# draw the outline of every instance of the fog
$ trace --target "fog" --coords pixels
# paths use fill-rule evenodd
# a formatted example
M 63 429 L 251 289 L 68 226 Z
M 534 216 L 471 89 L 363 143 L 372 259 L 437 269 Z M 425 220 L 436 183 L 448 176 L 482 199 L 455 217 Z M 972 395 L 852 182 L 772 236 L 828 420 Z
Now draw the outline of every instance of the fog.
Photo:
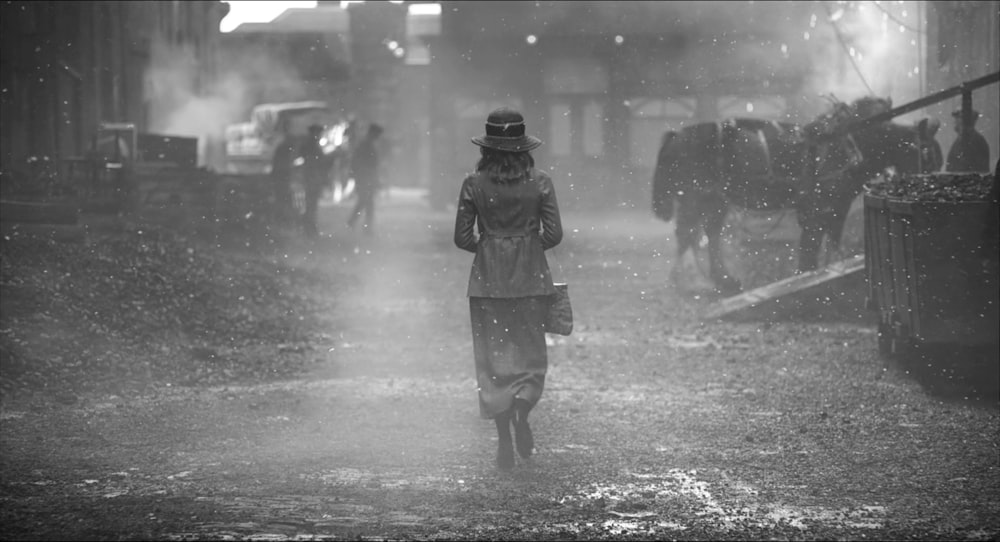
M 654 57 L 663 53 L 635 51 L 639 62 L 651 65 L 666 61 L 666 71 L 661 77 L 672 77 L 671 72 L 694 81 L 709 81 L 723 73 L 759 80 L 799 71 L 803 86 L 788 120 L 806 122 L 826 109 L 832 97 L 845 102 L 869 94 L 890 97 L 897 106 L 922 95 L 919 71 L 922 44 L 915 2 L 859 3 L 849 10 L 838 4 L 790 2 L 697 2 L 577 3 L 570 7 L 562 4 L 501 2 L 486 11 L 498 15 L 488 22 L 501 33 L 520 34 L 532 29 L 559 34 L 576 29 L 599 38 L 594 29 L 605 27 L 626 33 L 632 25 L 640 33 L 656 35 L 655 24 L 683 29 L 688 39 L 663 60 Z M 286 98 L 357 102 L 375 90 L 351 83 L 349 96 L 318 95 L 316 84 L 305 81 L 293 63 L 263 45 L 226 49 L 215 58 L 200 56 L 191 48 L 169 46 L 155 42 L 146 84 L 151 105 L 150 130 L 156 132 L 202 138 L 202 162 L 218 166 L 219 157 L 206 156 L 206 140 L 220 139 L 226 125 L 247 120 L 246 114 L 258 101 L 291 101 Z M 455 95 L 478 95 L 488 99 L 518 101 L 500 84 L 487 89 L 456 65 L 439 71 L 456 91 Z M 214 77 L 201 76 L 207 63 L 217 66 Z M 513 52 L 505 61 L 514 65 L 521 61 Z M 664 30 L 659 39 L 669 41 L 677 38 Z M 456 51 L 461 58 L 471 52 Z M 338 9 L 331 5 L 314 9 Z
M 145 75 L 146 94 L 151 104 L 149 130 L 154 133 L 199 138 L 199 164 L 221 170 L 224 162 L 222 142 L 226 125 L 249 121 L 248 111 L 257 103 L 260 96 L 273 95 L 307 97 L 306 85 L 293 65 L 280 61 L 260 45 L 221 51 L 216 58 L 199 58 L 192 47 L 171 46 L 159 39 L 153 45 L 150 66 Z M 200 75 L 203 63 L 216 63 L 218 73 L 210 79 Z
M 136 241 L 122 248 L 122 265 L 77 293 L 75 263 L 30 275 L 53 283 L 52 294 L 81 303 L 79 318 L 42 322 L 24 294 L 31 343 L 74 342 L 99 315 L 165 314 L 146 320 L 134 340 L 151 348 L 126 351 L 113 333 L 86 349 L 71 343 L 64 360 L 110 382 L 134 378 L 107 358 L 158 382 L 151 401 L 124 391 L 100 402 L 26 412 L 12 450 L 43 451 L 30 461 L 14 458 L 8 501 L 74 521 L 96 502 L 140 526 L 131 532 L 198 540 L 199 535 L 315 538 L 347 524 L 337 537 L 410 536 L 512 538 L 511 532 L 481 528 L 538 522 L 521 536 L 574 537 L 558 521 L 686 522 L 697 536 L 740 532 L 702 529 L 758 515 L 774 537 L 797 533 L 772 513 L 794 507 L 802 525 L 851 522 L 844 510 L 863 511 L 881 524 L 958 511 L 969 526 L 995 499 L 972 471 L 994 467 L 997 441 L 981 435 L 996 413 L 977 415 L 922 393 L 905 366 L 892 372 L 878 360 L 878 315 L 865 307 L 866 277 L 860 272 L 787 294 L 753 292 L 742 298 L 795 306 L 726 323 L 705 314 L 709 308 L 798 273 L 800 222 L 790 197 L 757 214 L 723 191 L 749 176 L 749 154 L 770 166 L 779 146 L 766 147 L 764 129 L 747 129 L 746 154 L 723 165 L 720 130 L 677 152 L 687 159 L 701 149 L 732 178 L 688 178 L 668 188 L 672 216 L 664 221 L 652 213 L 653 168 L 665 130 L 736 115 L 806 123 L 832 104 L 874 94 L 900 105 L 923 95 L 923 36 L 911 2 L 462 2 L 443 7 L 485 5 L 450 36 L 427 39 L 430 64 L 408 63 L 375 36 L 365 59 L 349 35 L 324 35 L 310 51 L 308 29 L 282 43 L 280 33 L 180 46 L 154 37 L 143 82 L 147 119 L 125 119 L 152 133 L 199 138 L 199 164 L 225 175 L 157 168 L 168 196 L 106 220 Z M 525 111 L 527 133 L 545 141 L 533 158 L 552 178 L 562 214 L 563 242 L 544 253 L 555 282 L 569 282 L 575 321 L 572 335 L 546 337 L 547 387 L 534 415 L 538 458 L 519 462 L 513 478 L 496 480 L 494 423 L 480 419 L 468 287 L 474 256 L 454 245 L 455 206 L 463 178 L 481 155 L 469 138 L 483 133 L 487 113 L 500 105 Z M 355 200 L 321 196 L 315 236 L 304 227 L 302 168 L 286 176 L 226 172 L 225 133 L 260 103 L 324 99 L 336 113 L 387 126 L 378 150 L 383 177 L 371 229 L 349 223 Z M 865 252 L 864 210 L 855 193 L 839 252 L 825 247 L 820 265 Z M 725 290 L 710 259 L 705 216 L 728 216 L 719 256 L 739 285 Z M 72 412 L 73 418 L 44 436 L 48 412 Z M 684 529 L 638 530 L 617 535 L 681 537 Z M 810 538 L 870 532 L 854 524 L 851 531 L 798 530 Z M 132 249 L 155 255 L 158 246 L 175 246 L 140 268 Z M 690 236 L 676 228 L 684 206 L 696 220 Z M 933 500 L 942 487 L 959 487 L 943 509 Z M 710 197 L 690 199 L 700 182 L 710 185 Z M 948 438 L 961 443 L 964 455 L 947 454 Z M 927 482 L 892 485 L 914 472 Z M 772 167 L 756 184 L 777 185 Z M 284 194 L 297 208 L 276 211 Z M 464 530 L 431 533 L 455 523 Z

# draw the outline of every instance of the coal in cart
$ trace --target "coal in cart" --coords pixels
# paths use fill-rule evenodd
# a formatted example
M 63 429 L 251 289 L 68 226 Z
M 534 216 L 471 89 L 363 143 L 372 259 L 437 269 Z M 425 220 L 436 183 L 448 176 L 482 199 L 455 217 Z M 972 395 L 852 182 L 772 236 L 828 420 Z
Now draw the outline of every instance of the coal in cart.
M 989 194 L 994 175 L 971 173 L 938 173 L 895 177 L 868 186 L 864 196 L 865 268 L 868 291 L 868 308 L 878 312 L 879 351 L 883 354 L 897 354 L 912 348 L 933 345 L 954 345 L 995 348 L 998 338 L 998 308 L 999 302 L 997 233 L 989 225 L 997 209 Z

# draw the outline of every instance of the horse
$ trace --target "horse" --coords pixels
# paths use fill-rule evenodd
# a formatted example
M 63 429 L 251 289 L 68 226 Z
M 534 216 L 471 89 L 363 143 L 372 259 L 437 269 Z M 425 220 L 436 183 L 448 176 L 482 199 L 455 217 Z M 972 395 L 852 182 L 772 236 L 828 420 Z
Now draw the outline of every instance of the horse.
M 941 123 L 926 118 L 911 126 L 885 121 L 849 134 L 841 132 L 844 126 L 892 107 L 888 100 L 867 97 L 852 104 L 838 104 L 833 111 L 804 126 L 768 120 L 743 117 L 696 124 L 664 133 L 654 170 L 652 207 L 655 217 L 670 222 L 676 205 L 677 262 L 696 247 L 701 229 L 708 239 L 709 277 L 720 294 L 736 294 L 743 286 L 727 270 L 721 256 L 721 234 L 729 207 L 761 211 L 796 210 L 801 230 L 798 250 L 800 272 L 816 269 L 824 235 L 830 252 L 838 252 L 848 209 L 867 181 L 892 167 L 899 174 L 937 171 L 941 166 L 941 151 L 933 137 Z

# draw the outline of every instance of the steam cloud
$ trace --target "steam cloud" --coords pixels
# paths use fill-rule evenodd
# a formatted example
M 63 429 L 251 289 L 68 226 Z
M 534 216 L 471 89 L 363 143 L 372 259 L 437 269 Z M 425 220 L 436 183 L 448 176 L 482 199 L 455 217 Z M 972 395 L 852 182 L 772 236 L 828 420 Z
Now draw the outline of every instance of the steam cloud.
M 149 128 L 152 133 L 199 138 L 199 165 L 221 169 L 223 157 L 222 150 L 226 125 L 249 121 L 249 110 L 255 105 L 276 96 L 291 100 L 304 98 L 306 91 L 300 77 L 294 69 L 273 59 L 263 47 L 242 47 L 223 50 L 219 55 L 217 75 L 206 75 L 200 63 L 212 61 L 198 58 L 194 49 L 189 46 L 171 46 L 161 41 L 153 44 L 150 67 L 145 74 L 146 94 L 151 104 Z
M 923 94 L 920 84 L 921 54 L 919 50 L 919 39 L 916 2 L 904 2 L 896 4 L 858 3 L 854 10 L 823 9 L 822 4 L 817 3 L 814 22 L 815 26 L 805 29 L 813 42 L 811 54 L 817 66 L 810 78 L 807 91 L 814 95 L 833 95 L 845 102 L 867 95 L 891 98 L 896 106 L 918 98 Z

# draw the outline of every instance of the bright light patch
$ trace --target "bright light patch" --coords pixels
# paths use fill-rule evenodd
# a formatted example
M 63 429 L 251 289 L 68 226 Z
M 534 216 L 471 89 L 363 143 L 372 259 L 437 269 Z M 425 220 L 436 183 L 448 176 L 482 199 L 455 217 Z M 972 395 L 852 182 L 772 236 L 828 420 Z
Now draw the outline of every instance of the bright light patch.
M 408 13 L 412 15 L 441 15 L 441 4 L 432 3 L 430 4 L 412 4 L 408 6 Z
M 220 31 L 224 33 L 231 32 L 243 23 L 266 23 L 272 21 L 289 8 L 315 8 L 317 4 L 316 0 L 310 1 L 257 1 L 235 0 L 227 2 L 230 6 L 230 11 L 220 23 Z

